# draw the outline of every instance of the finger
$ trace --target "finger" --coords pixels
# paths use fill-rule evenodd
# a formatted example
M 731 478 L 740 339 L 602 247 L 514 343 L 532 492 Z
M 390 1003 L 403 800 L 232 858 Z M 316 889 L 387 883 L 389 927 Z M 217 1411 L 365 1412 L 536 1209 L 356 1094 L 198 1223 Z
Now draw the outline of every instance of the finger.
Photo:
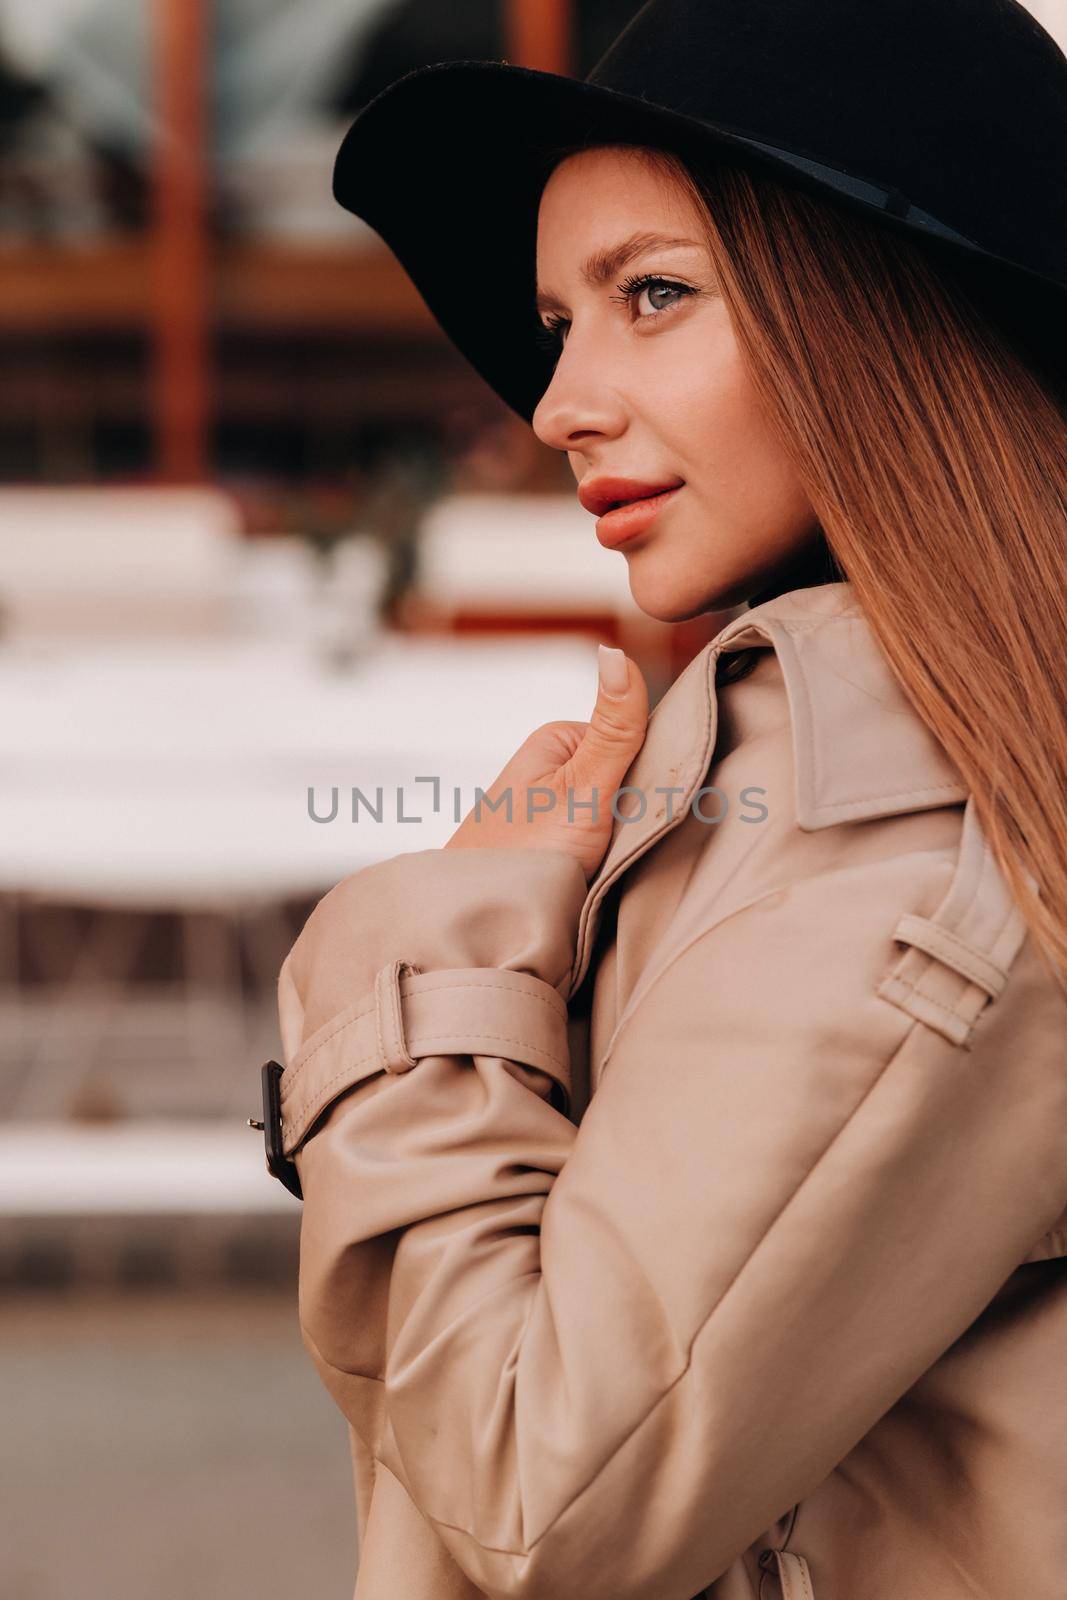
M 572 760 L 572 774 L 576 783 L 601 786 L 619 783 L 644 740 L 648 719 L 648 691 L 640 668 L 620 650 L 602 646 L 599 650 L 599 685 L 596 703 L 584 736 Z

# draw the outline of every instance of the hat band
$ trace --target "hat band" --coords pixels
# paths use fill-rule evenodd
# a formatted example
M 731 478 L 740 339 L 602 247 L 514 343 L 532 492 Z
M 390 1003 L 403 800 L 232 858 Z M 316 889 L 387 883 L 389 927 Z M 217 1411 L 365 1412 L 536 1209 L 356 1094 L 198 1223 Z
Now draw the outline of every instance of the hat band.
M 942 237 L 987 253 L 973 241 L 913 204 L 899 190 L 870 183 L 840 170 L 782 148 L 757 140 L 746 135 L 740 135 L 745 143 L 803 171 L 847 196 L 875 206 L 891 215 L 899 217 Z

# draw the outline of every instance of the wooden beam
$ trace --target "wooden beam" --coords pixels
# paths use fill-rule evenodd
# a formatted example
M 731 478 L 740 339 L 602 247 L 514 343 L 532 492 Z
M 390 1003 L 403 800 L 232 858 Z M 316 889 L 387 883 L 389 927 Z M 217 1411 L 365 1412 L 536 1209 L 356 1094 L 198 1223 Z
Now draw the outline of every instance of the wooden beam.
M 209 38 L 206 0 L 154 0 L 156 102 L 160 132 L 156 157 L 152 289 L 152 320 L 159 472 L 165 480 L 179 482 L 202 481 L 209 476 L 208 416 L 209 412 L 208 323 L 210 293 L 207 203 L 209 159 L 208 144 L 207 89 Z
M 567 76 L 573 74 L 573 0 L 505 0 L 505 34 L 507 58 L 512 64 Z
M 278 243 L 235 239 L 216 243 L 211 252 L 211 326 L 216 330 L 337 332 L 343 334 L 432 336 L 443 342 L 443 334 L 396 258 L 379 244 L 355 247 L 330 243 Z M 134 334 L 156 325 L 155 247 L 135 238 L 117 237 L 82 246 L 36 245 L 0 250 L 0 337 L 101 333 Z

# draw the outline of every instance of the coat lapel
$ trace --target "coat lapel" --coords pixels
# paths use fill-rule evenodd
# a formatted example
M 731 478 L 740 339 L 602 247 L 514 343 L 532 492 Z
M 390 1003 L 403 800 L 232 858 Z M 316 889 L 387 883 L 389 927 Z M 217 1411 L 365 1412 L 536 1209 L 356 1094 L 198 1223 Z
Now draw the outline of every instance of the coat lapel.
M 629 820 L 617 820 L 607 852 L 589 885 L 580 920 L 575 962 L 568 983 L 568 997 L 576 991 L 586 973 L 601 905 L 610 886 L 660 838 L 680 823 L 713 758 L 717 731 L 716 662 L 721 653 L 749 648 L 773 648 L 778 655 L 789 706 L 794 758 L 794 794 L 797 826 L 808 832 L 838 824 L 965 802 L 969 791 L 939 744 L 914 711 L 893 674 L 849 583 L 843 582 L 790 591 L 733 618 L 686 667 L 651 712 L 645 741 L 629 770 L 616 809 Z

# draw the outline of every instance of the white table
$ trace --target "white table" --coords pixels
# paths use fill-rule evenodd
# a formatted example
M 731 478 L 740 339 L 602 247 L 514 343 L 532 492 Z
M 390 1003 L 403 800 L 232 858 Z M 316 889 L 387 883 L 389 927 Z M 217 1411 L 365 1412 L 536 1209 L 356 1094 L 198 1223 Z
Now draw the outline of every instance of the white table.
M 91 904 L 154 908 L 207 907 L 323 891 L 352 870 L 401 852 L 439 846 L 454 829 L 451 789 L 461 787 L 461 816 L 528 734 L 544 720 L 588 718 L 596 693 L 596 647 L 580 638 L 422 640 L 386 635 L 356 667 L 333 672 L 294 641 L 145 642 L 0 649 L 0 889 Z M 374 801 L 382 785 L 384 820 L 349 820 L 352 786 Z M 332 823 L 315 823 L 307 812 L 310 785 L 319 815 L 329 814 L 332 786 L 339 788 L 339 815 Z M 414 783 L 423 774 L 442 779 L 442 811 L 433 816 L 430 785 Z M 414 825 L 397 821 L 396 786 L 403 788 L 403 813 L 424 819 Z
M 292 1213 L 297 1202 L 266 1170 L 262 1135 L 240 1125 L 167 1119 L 99 1128 L 28 1124 L 5 1129 L 5 1160 L 0 1166 L 0 1217 L 146 1216 Z
M 88 906 L 97 912 L 67 979 L 51 990 L 39 1017 L 10 984 L 5 1028 L 20 1067 L 7 1095 L 7 1116 L 62 1116 L 99 1061 L 131 1050 L 134 1062 L 151 1062 L 160 1016 L 173 1017 L 173 1001 L 164 997 L 153 1009 L 128 980 L 152 912 L 179 912 L 184 945 L 182 1101 L 213 1103 L 220 1083 L 243 1081 L 255 1049 L 239 976 L 242 950 L 267 993 L 290 935 L 277 910 L 287 900 L 318 897 L 349 873 L 396 854 L 440 846 L 529 733 L 548 719 L 587 719 L 596 698 L 596 646 L 582 637 L 422 639 L 385 634 L 355 666 L 332 669 L 295 638 L 17 642 L 0 649 L 0 899 L 8 914 L 0 930 L 10 930 L 26 902 Z M 381 786 L 381 822 L 364 809 L 351 821 L 353 787 L 376 807 Z M 64 970 L 63 951 L 45 950 L 52 978 Z M 337 817 L 318 823 L 308 813 L 309 786 L 318 816 L 329 816 L 337 787 Z M 432 788 L 418 777 L 439 778 L 442 808 L 434 814 Z M 134 1080 L 128 1092 L 143 1101 L 151 1085 Z M 137 915 L 108 918 L 117 908 Z

